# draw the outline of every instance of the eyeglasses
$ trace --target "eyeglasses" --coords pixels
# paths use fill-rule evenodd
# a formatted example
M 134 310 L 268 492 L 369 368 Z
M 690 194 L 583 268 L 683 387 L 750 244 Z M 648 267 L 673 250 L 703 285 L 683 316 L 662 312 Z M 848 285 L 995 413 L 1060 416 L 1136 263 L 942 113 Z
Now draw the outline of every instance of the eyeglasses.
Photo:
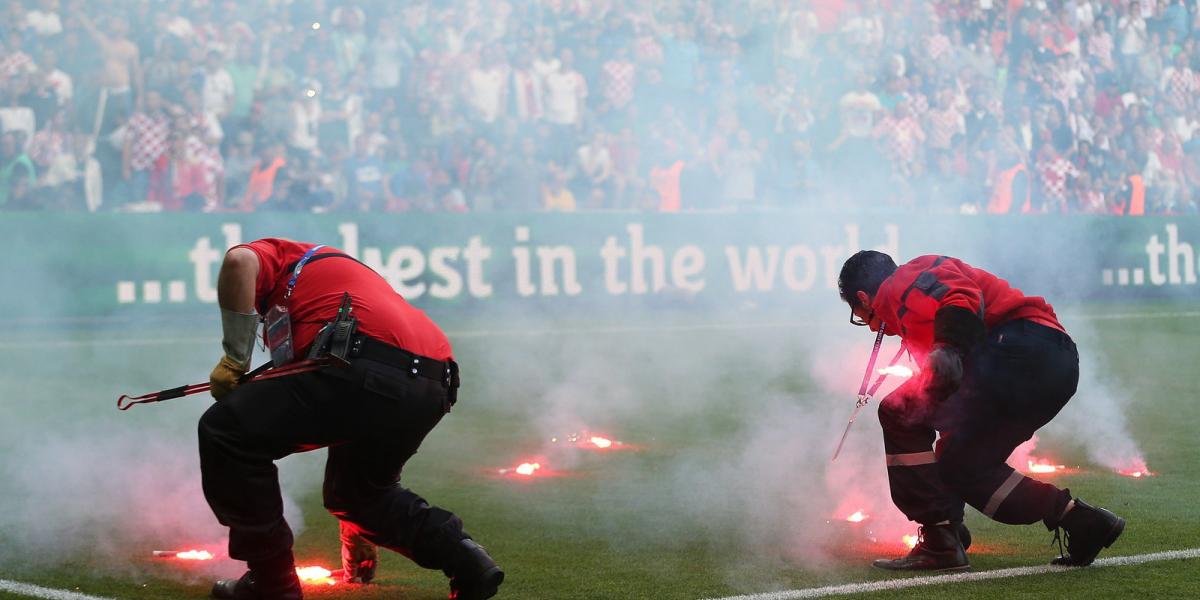
M 873 309 L 871 309 L 866 320 L 860 319 L 855 313 L 852 307 L 850 321 L 851 324 L 857 326 L 868 326 L 871 320 L 875 319 L 875 314 Z

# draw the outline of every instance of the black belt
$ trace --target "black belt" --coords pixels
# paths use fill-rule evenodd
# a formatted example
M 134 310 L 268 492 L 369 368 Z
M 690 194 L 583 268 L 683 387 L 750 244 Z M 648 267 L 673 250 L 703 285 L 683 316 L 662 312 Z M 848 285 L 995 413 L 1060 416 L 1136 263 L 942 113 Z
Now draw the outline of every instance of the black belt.
M 363 335 L 356 335 L 351 345 L 349 355 L 353 358 L 360 358 L 382 363 L 405 370 L 412 377 L 420 376 L 440 382 L 452 389 L 458 388 L 460 384 L 458 365 L 454 360 L 441 361 L 418 355 L 397 347 Z

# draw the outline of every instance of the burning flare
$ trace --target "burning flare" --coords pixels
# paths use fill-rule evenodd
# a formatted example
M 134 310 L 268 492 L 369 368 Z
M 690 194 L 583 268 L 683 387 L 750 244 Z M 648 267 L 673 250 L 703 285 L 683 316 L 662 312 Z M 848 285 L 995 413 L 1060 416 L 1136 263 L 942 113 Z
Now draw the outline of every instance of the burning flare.
M 209 552 L 204 550 L 188 550 L 176 554 L 176 558 L 190 560 L 209 560 L 213 559 L 213 555 Z
M 543 465 L 539 462 L 524 462 L 513 468 L 502 468 L 498 470 L 498 473 L 502 475 L 514 474 L 526 477 L 531 477 L 539 470 L 543 468 Z
M 207 550 L 200 550 L 193 549 L 185 551 L 167 550 L 156 550 L 152 553 L 155 558 L 172 558 L 184 560 L 212 560 L 215 556 Z
M 846 521 L 855 523 L 863 521 L 869 517 L 860 510 L 846 517 Z
M 1045 459 L 1038 459 L 1037 463 L 1033 458 L 1027 459 L 1027 473 L 1038 473 L 1043 474 L 1054 473 L 1066 469 L 1065 465 L 1056 465 L 1045 461 Z
M 613 444 L 612 440 L 599 436 L 592 436 L 589 441 L 597 447 L 602 449 L 611 447 Z
M 877 369 L 878 374 L 883 375 L 892 375 L 902 377 L 910 377 L 913 375 L 913 371 L 908 367 L 901 365 L 894 365 Z
M 334 572 L 319 566 L 307 566 L 305 567 L 297 567 L 296 572 L 301 582 L 305 584 L 314 584 L 335 585 L 337 581 L 333 578 Z
M 903 543 L 910 549 L 915 548 L 919 540 L 918 536 L 905 534 L 902 538 Z

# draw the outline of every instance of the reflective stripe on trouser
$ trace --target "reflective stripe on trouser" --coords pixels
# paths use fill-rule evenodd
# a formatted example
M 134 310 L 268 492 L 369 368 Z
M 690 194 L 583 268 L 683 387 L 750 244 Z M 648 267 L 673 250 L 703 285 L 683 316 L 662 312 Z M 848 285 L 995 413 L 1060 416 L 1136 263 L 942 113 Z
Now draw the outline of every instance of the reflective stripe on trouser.
M 964 501 L 999 522 L 1023 525 L 1041 520 L 1052 528 L 1070 498 L 1070 492 L 1017 473 L 1005 462 L 1013 450 L 1054 417 L 1074 392 L 1078 377 L 1078 354 L 1072 341 L 1062 332 L 1023 321 L 1014 321 L 990 329 L 986 340 L 972 351 L 965 365 L 964 379 L 959 391 L 937 405 L 907 395 L 913 392 L 904 385 L 879 404 L 892 500 L 910 519 L 925 524 L 961 519 Z M 938 430 L 951 432 L 939 439 L 935 462 L 925 463 L 917 457 L 928 456 Z
M 883 429 L 889 487 L 894 504 L 911 520 L 924 524 L 932 524 L 944 521 L 962 521 L 964 504 L 960 496 L 949 489 L 942 481 L 939 471 L 938 457 L 932 449 L 936 433 L 932 427 L 914 421 L 909 418 L 901 395 L 893 394 L 884 399 L 879 408 L 879 416 Z

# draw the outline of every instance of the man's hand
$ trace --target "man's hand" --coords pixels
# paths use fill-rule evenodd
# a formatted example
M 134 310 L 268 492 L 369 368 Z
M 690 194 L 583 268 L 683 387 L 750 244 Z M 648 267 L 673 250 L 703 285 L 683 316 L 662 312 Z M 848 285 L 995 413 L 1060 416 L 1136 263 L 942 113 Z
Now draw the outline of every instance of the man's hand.
M 221 400 L 236 388 L 239 384 L 239 380 L 247 371 L 247 367 L 239 363 L 227 355 L 224 355 L 212 371 L 210 375 L 210 393 L 217 401 Z
M 378 559 L 376 547 L 362 536 L 357 527 L 345 521 L 340 521 L 340 534 L 342 545 L 341 553 L 343 572 L 343 580 L 348 583 L 358 583 L 363 584 L 370 583 L 375 576 Z
M 925 370 L 927 372 L 926 393 L 933 399 L 940 401 L 952 394 L 960 387 L 963 373 L 962 359 L 959 351 L 950 346 L 939 345 L 927 356 Z

